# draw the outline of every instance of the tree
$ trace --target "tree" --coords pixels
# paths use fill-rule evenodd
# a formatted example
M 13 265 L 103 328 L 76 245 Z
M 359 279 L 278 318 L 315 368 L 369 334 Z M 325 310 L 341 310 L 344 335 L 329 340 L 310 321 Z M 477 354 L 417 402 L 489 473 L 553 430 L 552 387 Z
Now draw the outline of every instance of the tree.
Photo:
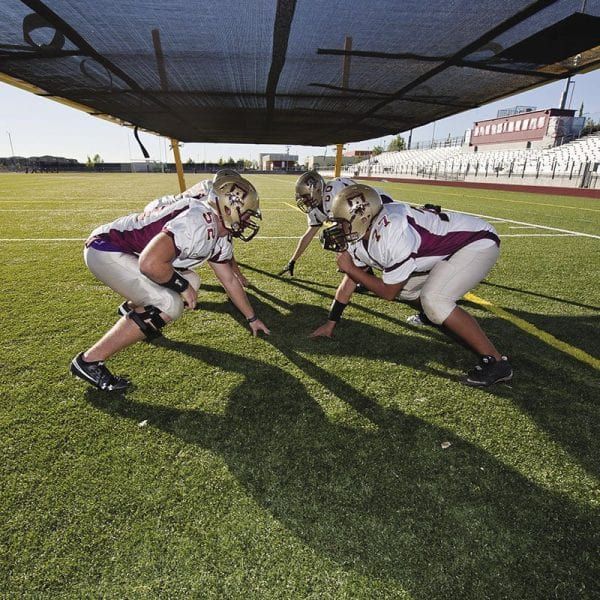
M 405 150 L 406 148 L 405 140 L 399 135 L 398 135 L 392 139 L 388 145 L 387 151 L 391 152 Z
M 375 146 L 372 150 L 372 156 L 376 156 L 384 152 L 384 150 L 382 146 L 378 145 L 379 146 Z
M 94 168 L 96 164 L 100 164 L 105 162 L 99 154 L 95 154 L 93 157 L 87 156 L 86 164 L 86 168 L 92 169 Z

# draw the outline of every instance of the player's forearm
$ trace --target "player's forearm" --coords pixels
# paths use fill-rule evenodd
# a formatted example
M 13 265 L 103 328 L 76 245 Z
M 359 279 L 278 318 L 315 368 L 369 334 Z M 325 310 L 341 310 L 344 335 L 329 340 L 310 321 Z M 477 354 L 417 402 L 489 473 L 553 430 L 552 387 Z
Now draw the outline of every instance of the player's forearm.
M 364 271 L 356 266 L 346 273 L 356 284 L 361 284 L 378 296 L 382 298 L 390 301 L 394 300 L 402 288 L 403 286 L 400 284 L 389 285 L 385 283 L 379 278 Z
M 293 255 L 291 258 L 291 261 L 295 261 L 299 259 L 306 249 L 314 237 L 319 227 L 310 227 L 300 239 Z
M 237 263 L 234 257 L 233 256 L 230 260 L 230 264 L 233 271 L 236 276 L 237 277 L 238 277 L 242 276 L 241 272 Z
M 235 276 L 232 269 L 232 276 L 229 278 L 223 278 L 219 277 L 224 288 L 230 298 L 236 307 L 243 315 L 247 319 L 254 316 L 255 314 L 254 310 L 251 305 L 244 289 L 239 281 Z
M 339 302 L 344 304 L 348 304 L 355 290 L 357 285 L 348 275 L 344 275 L 344 277 L 342 281 L 336 290 L 335 299 Z
M 150 258 L 146 258 L 145 260 L 140 260 L 139 267 L 142 274 L 157 283 L 163 283 L 170 280 L 174 273 L 175 272 L 171 263 Z

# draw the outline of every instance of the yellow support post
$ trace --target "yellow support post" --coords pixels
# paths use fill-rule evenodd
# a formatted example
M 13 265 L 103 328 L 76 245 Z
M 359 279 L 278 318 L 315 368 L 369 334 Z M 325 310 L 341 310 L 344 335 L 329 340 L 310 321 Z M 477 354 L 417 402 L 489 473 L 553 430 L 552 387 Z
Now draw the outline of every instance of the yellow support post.
M 180 189 L 181 193 L 185 191 L 186 187 L 185 181 L 179 148 L 179 142 L 171 137 L 171 143 L 175 160 L 176 167 Z
M 343 148 L 343 144 L 336 144 L 336 157 L 335 164 L 334 177 L 340 177 L 342 164 Z
M 342 80 L 342 88 L 348 88 L 350 69 L 350 54 L 345 54 L 343 59 Z M 340 177 L 342 164 L 343 150 L 343 144 L 336 144 L 336 159 L 335 164 L 334 177 Z M 351 52 L 352 48 L 352 38 L 348 36 L 345 37 L 344 50 L 347 52 Z

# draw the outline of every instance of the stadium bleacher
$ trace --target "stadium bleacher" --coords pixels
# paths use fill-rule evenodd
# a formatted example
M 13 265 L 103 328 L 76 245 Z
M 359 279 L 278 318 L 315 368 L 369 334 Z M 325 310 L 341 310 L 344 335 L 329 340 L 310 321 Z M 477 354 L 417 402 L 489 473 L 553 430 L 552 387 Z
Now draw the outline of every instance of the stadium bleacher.
M 496 150 L 474 152 L 469 146 L 459 146 L 421 150 L 409 150 L 383 153 L 375 157 L 347 167 L 342 174 L 349 177 L 403 176 L 460 180 L 493 176 L 506 178 L 515 177 L 534 179 L 567 179 L 575 183 L 584 173 L 593 169 L 596 164 L 600 163 L 600 131 L 562 145 L 543 149 L 536 148 L 526 149 Z

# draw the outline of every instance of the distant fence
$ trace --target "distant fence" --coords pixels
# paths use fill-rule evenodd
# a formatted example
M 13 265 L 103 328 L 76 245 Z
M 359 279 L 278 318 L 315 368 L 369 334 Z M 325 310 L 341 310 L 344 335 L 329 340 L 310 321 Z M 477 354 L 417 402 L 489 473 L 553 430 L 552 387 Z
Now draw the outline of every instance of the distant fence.
M 33 164 L 0 164 L 0 173 L 5 172 L 29 174 L 34 173 L 59 173 L 63 172 L 72 173 L 176 173 L 176 167 L 174 163 L 160 163 L 156 164 L 150 163 L 99 163 L 93 166 L 89 167 L 82 163 L 71 164 L 67 163 L 59 164 L 48 162 L 41 162 Z M 293 169 L 259 170 L 242 168 L 237 165 L 199 164 L 183 164 L 184 174 L 197 174 L 214 173 L 223 168 L 231 168 L 240 173 L 255 174 L 284 174 L 297 175 L 303 172 L 301 168 Z
M 380 177 L 385 176 L 432 180 L 473 182 L 480 181 L 493 181 L 497 183 L 520 185 L 537 185 L 600 189 L 600 162 L 580 162 L 572 161 L 560 170 L 556 161 L 546 165 L 537 160 L 514 161 L 499 164 L 484 160 L 464 160 L 450 159 L 421 165 L 412 164 L 387 166 L 377 164 L 365 165 L 355 168 L 350 167 L 344 170 L 343 175 L 350 177 Z M 332 171 L 320 171 L 324 176 L 332 174 Z

